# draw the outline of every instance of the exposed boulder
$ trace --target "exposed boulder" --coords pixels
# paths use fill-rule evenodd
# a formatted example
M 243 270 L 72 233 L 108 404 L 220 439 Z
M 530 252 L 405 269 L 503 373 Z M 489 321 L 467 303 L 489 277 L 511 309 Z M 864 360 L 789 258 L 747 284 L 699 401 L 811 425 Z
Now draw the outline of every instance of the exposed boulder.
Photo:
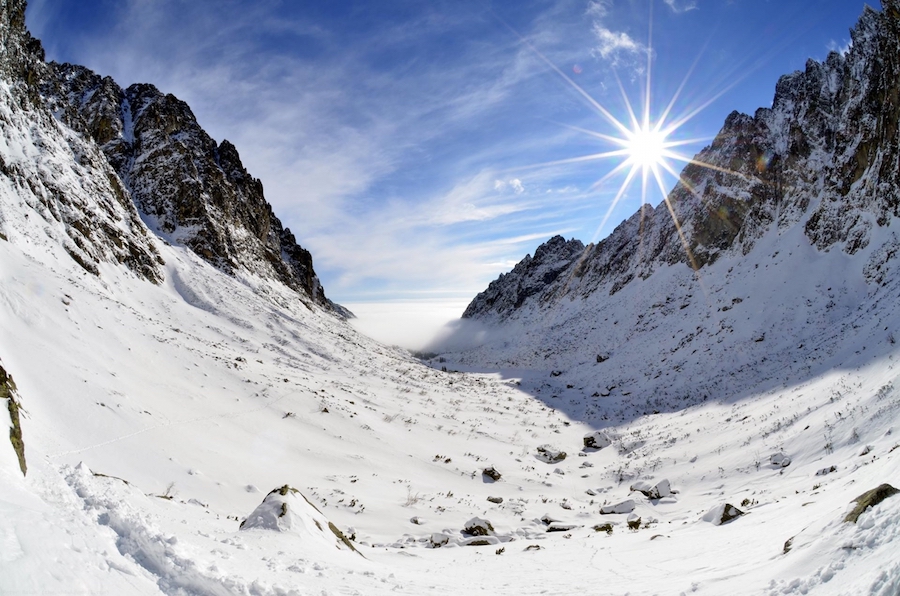
M 823 476 L 837 471 L 837 467 L 833 465 L 832 466 L 824 468 L 821 469 L 817 471 L 815 475 L 818 476 Z
M 560 450 L 548 444 L 545 444 L 537 447 L 536 457 L 540 460 L 546 463 L 556 463 L 564 460 L 567 456 L 566 452 Z
M 722 525 L 728 523 L 745 514 L 746 513 L 730 504 L 726 503 L 714 507 L 711 509 L 702 517 L 703 521 L 711 522 L 714 525 Z
M 653 486 L 649 482 L 641 481 L 634 483 L 630 488 L 631 490 L 640 492 L 650 499 L 655 500 L 670 496 L 672 493 L 668 479 L 663 479 Z
M 336 526 L 332 523 L 297 489 L 285 485 L 271 491 L 262 502 L 240 525 L 240 531 L 261 530 L 292 534 L 307 540 L 341 549 L 346 548 L 355 552 L 355 547 Z
M 483 479 L 487 482 L 495 482 L 500 480 L 502 476 L 500 472 L 492 465 L 491 465 L 483 469 L 482 473 Z
M 572 530 L 580 526 L 577 524 L 559 521 L 548 524 L 546 530 L 548 533 L 553 532 L 563 532 Z
M 780 467 L 783 468 L 789 466 L 791 463 L 791 458 L 782 452 L 771 455 L 769 459 L 771 464 L 776 467 Z
M 885 483 L 858 496 L 854 501 L 856 505 L 845 517 L 843 521 L 848 522 L 856 523 L 858 519 L 867 509 L 880 503 L 886 499 L 895 495 L 900 491 L 889 484 Z
M 642 518 L 635 513 L 631 513 L 628 517 L 626 523 L 629 529 L 636 531 L 641 528 Z
M 606 432 L 597 430 L 587 434 L 584 436 L 583 441 L 584 447 L 590 449 L 601 449 L 609 446 L 612 442 Z
M 439 548 L 446 545 L 450 542 L 450 535 L 443 533 L 433 533 L 429 538 L 429 546 L 432 548 Z
M 472 536 L 488 536 L 494 534 L 494 528 L 489 520 L 477 517 L 474 517 L 465 523 L 463 533 Z
M 628 499 L 621 502 L 609 505 L 600 506 L 600 514 L 618 514 L 631 513 L 635 508 L 636 504 L 633 499 Z

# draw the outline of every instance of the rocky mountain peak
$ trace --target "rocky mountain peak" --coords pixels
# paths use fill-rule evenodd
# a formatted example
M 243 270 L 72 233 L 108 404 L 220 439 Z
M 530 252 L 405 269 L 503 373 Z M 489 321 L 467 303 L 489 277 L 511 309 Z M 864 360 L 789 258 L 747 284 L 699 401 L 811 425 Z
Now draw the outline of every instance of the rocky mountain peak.
M 521 307 L 528 298 L 542 292 L 557 280 L 561 273 L 566 270 L 585 253 L 585 247 L 582 242 L 574 239 L 567 241 L 561 236 L 557 235 L 538 247 L 535 251 L 534 257 L 527 255 L 510 273 L 501 275 L 499 279 L 491 283 L 487 290 L 476 297 L 463 314 L 463 318 L 469 318 L 487 310 L 492 310 L 502 315 Z
M 350 314 L 328 300 L 314 271 L 311 254 L 298 245 L 289 230 L 285 230 L 264 196 L 262 183 L 247 172 L 234 145 L 227 140 L 217 143 L 203 130 L 189 106 L 172 94 L 164 94 L 151 84 L 135 84 L 122 91 L 110 78 L 102 78 L 82 67 L 65 64 L 51 64 L 52 75 L 45 93 L 50 102 L 67 104 L 73 124 L 96 141 L 131 192 L 136 205 L 154 229 L 170 242 L 185 245 L 205 260 L 228 273 L 242 269 L 264 277 L 274 277 L 321 306 L 345 316 Z
M 35 258 L 46 258 L 46 253 L 36 248 L 47 241 L 88 273 L 98 275 L 102 263 L 122 264 L 139 277 L 155 282 L 162 280 L 162 261 L 121 180 L 97 145 L 54 117 L 39 92 L 49 72 L 41 45 L 24 28 L 25 1 L 5 1 L 0 6 L 0 78 L 5 84 L 0 92 L 0 133 L 3 137 L 0 150 L 0 178 L 6 183 L 0 191 L 0 239 L 13 242 L 32 252 Z
M 25 16 L 26 0 L 0 0 L 0 42 L 2 46 L 0 57 L 0 69 L 8 81 L 19 80 L 26 82 L 32 82 L 34 78 L 34 61 L 44 61 L 44 52 L 39 40 L 32 37 L 27 30 L 25 24 Z
M 518 308 L 549 309 L 564 296 L 584 298 L 600 291 L 613 295 L 636 279 L 646 279 L 662 267 L 682 263 L 698 270 L 726 255 L 747 255 L 761 237 L 772 229 L 785 230 L 801 225 L 808 241 L 820 251 L 838 249 L 852 255 L 869 246 L 875 226 L 886 226 L 900 214 L 900 137 L 897 132 L 900 115 L 900 0 L 884 0 L 881 13 L 867 7 L 851 32 L 853 42 L 845 54 L 833 52 L 822 62 L 809 59 L 804 70 L 785 75 L 777 82 L 772 107 L 758 109 L 753 116 L 732 112 L 716 137 L 681 173 L 681 180 L 657 208 L 643 207 L 602 241 L 587 248 L 539 290 L 533 285 L 528 257 L 477 297 L 465 312 L 467 317 L 507 318 Z M 523 300 L 497 301 L 498 295 L 521 295 Z M 530 288 L 527 297 L 517 292 L 521 283 Z M 547 251 L 559 242 L 548 242 Z

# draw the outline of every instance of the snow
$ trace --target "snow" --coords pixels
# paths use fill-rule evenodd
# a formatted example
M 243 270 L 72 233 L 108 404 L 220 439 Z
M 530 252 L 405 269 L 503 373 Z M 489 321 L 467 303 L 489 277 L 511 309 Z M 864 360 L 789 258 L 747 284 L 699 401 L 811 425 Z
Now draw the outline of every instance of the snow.
M 812 247 L 801 226 L 771 226 L 745 255 L 726 253 L 696 276 L 686 265 L 663 266 L 617 291 L 567 297 L 550 310 L 524 307 L 501 326 L 470 322 L 453 326 L 442 354 L 424 363 L 402 349 L 384 346 L 269 278 L 246 271 L 230 278 L 186 250 L 149 235 L 166 265 L 157 286 L 116 264 L 114 247 L 97 248 L 98 276 L 88 273 L 67 254 L 67 218 L 52 212 L 49 189 L 64 189 L 72 210 L 119 225 L 130 213 L 90 168 L 113 175 L 97 150 L 49 116 L 33 127 L 0 87 L 0 157 L 23 170 L 24 185 L 4 175 L 0 189 L 0 359 L 17 384 L 28 472 L 23 478 L 12 448 L 0 444 L 0 594 L 428 594 L 897 594 L 900 590 L 900 497 L 888 498 L 850 523 L 843 521 L 857 495 L 885 483 L 900 486 L 898 295 L 896 219 L 868 228 L 868 244 L 853 254 Z M 124 226 L 144 239 L 144 222 Z M 360 552 L 351 551 L 333 527 Z
M 159 244 L 168 268 L 164 285 L 155 287 L 108 265 L 97 278 L 62 260 L 49 269 L 8 242 L 0 242 L 0 317 L 3 363 L 19 386 L 29 475 L 21 478 L 11 448 L 0 449 L 0 544 L 3 593 L 29 592 L 215 594 L 543 593 L 574 593 L 596 585 L 601 592 L 642 594 L 665 593 L 895 593 L 900 573 L 893 555 L 900 503 L 889 499 L 850 525 L 841 523 L 853 497 L 885 481 L 898 486 L 895 353 L 889 342 L 873 343 L 858 356 L 852 338 L 832 348 L 843 365 L 784 384 L 743 391 L 739 397 L 629 419 L 605 428 L 613 444 L 601 450 L 581 448 L 594 423 L 575 415 L 573 389 L 546 397 L 533 388 L 551 377 L 541 369 L 459 374 L 429 369 L 399 350 L 383 347 L 327 314 L 305 308 L 281 285 L 259 279 L 253 287 L 215 271 L 188 252 Z M 289 483 L 349 538 L 365 557 L 289 532 L 239 529 L 241 519 L 253 519 L 267 492 Z M 704 512 L 728 502 L 748 513 L 720 527 L 702 521 Z M 655 501 L 629 489 L 641 481 L 655 486 L 666 478 L 679 492 Z M 600 516 L 600 508 L 630 500 L 641 527 L 629 530 L 627 512 Z M 471 518 L 490 519 L 495 535 L 479 538 L 463 532 Z M 545 444 L 570 453 L 566 459 L 547 465 L 535 457 Z M 785 469 L 768 462 L 781 449 L 793 459 Z M 503 476 L 487 483 L 481 471 L 492 464 Z M 612 521 L 612 535 L 592 527 Z M 815 473 L 834 464 L 836 470 L 823 477 Z M 482 538 L 488 546 L 465 546 Z

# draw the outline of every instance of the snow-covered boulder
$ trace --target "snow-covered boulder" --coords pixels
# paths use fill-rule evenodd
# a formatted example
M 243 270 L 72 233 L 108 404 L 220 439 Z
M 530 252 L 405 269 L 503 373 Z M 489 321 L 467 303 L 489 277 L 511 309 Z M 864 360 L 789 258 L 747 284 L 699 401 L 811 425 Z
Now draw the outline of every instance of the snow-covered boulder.
M 655 500 L 670 496 L 672 493 L 669 481 L 664 479 L 653 485 L 645 481 L 640 481 L 633 484 L 630 488 L 631 490 L 640 492 L 650 499 Z
M 240 531 L 259 530 L 272 531 L 296 535 L 305 540 L 310 540 L 339 549 L 347 548 L 356 551 L 353 545 L 336 526 L 332 523 L 297 489 L 285 485 L 270 492 L 261 503 L 240 525 Z
M 429 545 L 433 548 L 439 548 L 446 545 L 450 542 L 450 535 L 445 533 L 433 533 L 429 539 Z
M 771 464 L 772 464 L 776 467 L 780 467 L 783 468 L 789 466 L 791 463 L 791 458 L 782 452 L 771 455 L 769 459 Z
M 705 521 L 710 522 L 716 526 L 725 524 L 745 514 L 746 513 L 730 504 L 727 503 L 718 505 L 707 511 L 702 518 Z
M 490 521 L 484 518 L 474 517 L 465 523 L 463 532 L 471 536 L 488 536 L 494 534 L 494 528 Z
M 640 529 L 642 521 L 642 518 L 638 515 L 634 513 L 630 513 L 628 517 L 626 522 L 629 529 L 637 531 L 636 530 Z
M 618 514 L 631 513 L 635 508 L 636 504 L 633 499 L 628 499 L 615 504 L 600 506 L 600 514 Z
M 610 445 L 612 442 L 608 435 L 602 431 L 593 431 L 593 432 L 586 434 L 583 439 L 584 447 L 591 449 L 601 449 Z
M 545 444 L 537 447 L 537 452 L 536 457 L 540 460 L 546 463 L 556 463 L 565 459 L 567 455 L 567 453 L 547 444 Z

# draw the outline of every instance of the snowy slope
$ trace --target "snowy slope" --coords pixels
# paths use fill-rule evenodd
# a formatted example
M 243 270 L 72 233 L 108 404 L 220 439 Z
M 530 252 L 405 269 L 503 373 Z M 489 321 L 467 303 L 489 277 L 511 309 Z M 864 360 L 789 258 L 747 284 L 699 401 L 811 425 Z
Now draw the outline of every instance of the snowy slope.
M 3 366 L 14 377 L 26 416 L 22 424 L 30 472 L 23 479 L 11 448 L 0 449 L 4 592 L 113 590 L 119 593 L 379 593 L 386 592 L 565 593 L 789 593 L 816 586 L 822 593 L 896 593 L 900 569 L 893 554 L 900 516 L 896 502 L 886 501 L 854 524 L 840 523 L 853 497 L 886 481 L 898 485 L 896 412 L 900 407 L 893 351 L 874 343 L 858 356 L 852 344 L 842 354 L 843 366 L 725 401 L 673 410 L 608 426 L 577 412 L 579 392 L 558 387 L 556 399 L 545 394 L 543 373 L 520 377 L 439 372 L 365 339 L 329 315 L 292 307 L 287 287 L 262 282 L 255 292 L 183 250 L 162 246 L 169 282 L 157 287 L 110 266 L 99 279 L 67 263 L 49 268 L 1 241 Z M 355 544 L 364 557 L 291 534 L 238 529 L 270 490 L 287 484 L 298 489 Z M 655 482 L 665 477 L 678 493 L 653 502 L 628 488 L 640 478 Z M 600 506 L 630 499 L 642 521 L 638 531 L 627 529 L 628 514 L 600 515 Z M 727 502 L 749 513 L 724 526 L 704 521 L 706 512 Z M 582 450 L 584 434 L 603 426 L 614 442 L 600 451 Z M 475 516 L 490 519 L 496 534 L 486 538 L 462 534 L 467 522 Z M 552 444 L 570 455 L 556 464 L 538 460 L 537 446 Z M 787 468 L 774 465 L 768 458 L 783 452 L 793 460 Z M 480 472 L 490 464 L 503 474 L 493 483 Z M 544 516 L 571 529 L 547 533 Z M 490 545 L 448 548 L 481 539 Z M 610 522 L 612 536 L 592 527 Z M 784 542 L 793 537 L 793 549 L 784 555 Z
M 378 345 L 317 304 L 304 305 L 283 281 L 242 268 L 228 276 L 187 248 L 171 245 L 147 229 L 129 202 L 117 199 L 112 172 L 96 145 L 41 109 L 25 84 L 1 96 L 4 163 L 17 169 L 0 177 L 0 367 L 14 379 L 28 475 L 22 474 L 13 445 L 0 444 L 0 593 L 149 594 L 678 594 L 895 594 L 900 592 L 900 497 L 891 497 L 862 514 L 855 523 L 843 521 L 855 497 L 886 482 L 900 488 L 896 299 L 900 291 L 888 242 L 896 225 L 874 228 L 870 244 L 853 253 L 815 250 L 796 227 L 762 233 L 748 256 L 723 254 L 698 277 L 678 262 L 622 287 L 613 300 L 589 297 L 546 312 L 543 331 L 514 318 L 481 348 L 424 364 L 402 351 Z M 89 234 L 74 245 L 72 214 L 106 221 L 118 233 Z M 120 260 L 116 238 L 132 243 L 149 261 Z M 10 0 L 3 17 L 21 12 L 24 3 Z M 746 513 L 722 524 L 722 511 Z M 655 486 L 663 493 L 652 499 L 641 492 Z M 0 35 L 5 42 L 11 23 L 2 21 Z M 584 448 L 586 434 L 603 448 Z

